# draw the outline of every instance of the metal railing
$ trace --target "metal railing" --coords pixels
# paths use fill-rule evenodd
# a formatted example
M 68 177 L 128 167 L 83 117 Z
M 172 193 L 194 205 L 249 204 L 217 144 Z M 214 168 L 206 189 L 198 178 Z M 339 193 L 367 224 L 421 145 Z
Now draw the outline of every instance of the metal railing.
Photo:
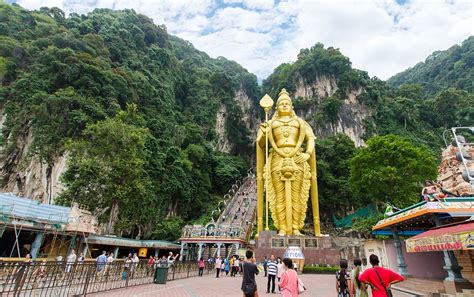
M 154 279 L 154 271 L 158 265 L 148 265 L 147 259 L 136 263 L 125 263 L 121 261 L 105 264 L 99 264 L 95 262 L 87 262 L 70 264 L 61 262 L 8 262 L 0 263 L 0 296 L 84 296 L 88 294 L 152 283 Z M 199 270 L 197 262 L 178 262 L 168 267 L 168 281 L 198 276 Z M 210 274 L 211 268 L 207 263 L 202 274 Z

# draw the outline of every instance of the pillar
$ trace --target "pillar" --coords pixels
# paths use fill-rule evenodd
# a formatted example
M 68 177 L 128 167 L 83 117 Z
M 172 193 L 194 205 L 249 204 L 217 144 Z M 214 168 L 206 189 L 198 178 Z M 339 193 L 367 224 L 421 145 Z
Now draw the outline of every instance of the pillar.
M 116 247 L 114 251 L 114 258 L 117 259 L 118 258 L 119 248 L 120 247 Z
M 198 243 L 199 248 L 198 253 L 198 259 L 199 261 L 202 256 L 203 246 L 205 244 L 201 243 Z
M 220 257 L 221 255 L 221 249 L 222 243 L 218 243 L 216 244 L 217 246 L 217 252 L 216 257 Z
M 458 263 L 453 251 L 443 251 L 445 266 L 444 264 L 443 269 L 447 271 L 448 276 L 444 280 L 444 284 L 446 292 L 450 294 L 456 294 L 456 292 L 462 292 L 462 288 L 471 288 L 470 282 L 462 277 L 462 272 L 461 274 L 462 267 L 458 265 Z M 432 216 L 436 226 L 442 226 L 440 219 L 436 216 Z
M 181 247 L 179 257 L 179 261 L 182 261 L 183 260 L 183 256 L 185 243 L 183 242 L 181 242 Z
M 44 234 L 43 232 L 38 232 L 35 237 L 34 242 L 33 240 L 31 251 L 31 255 L 32 259 L 36 259 L 38 255 L 38 253 L 41 247 L 42 241 Z
M 83 249 L 82 253 L 84 257 L 84 259 L 87 257 L 88 245 L 86 244 Z
M 159 249 L 157 248 L 155 248 L 154 252 L 154 256 L 157 257 L 158 257 L 159 253 Z
M 409 276 L 407 269 L 407 266 L 403 255 L 401 243 L 399 236 L 398 231 L 396 228 L 392 227 L 392 231 L 397 254 L 397 261 L 399 273 L 403 276 Z

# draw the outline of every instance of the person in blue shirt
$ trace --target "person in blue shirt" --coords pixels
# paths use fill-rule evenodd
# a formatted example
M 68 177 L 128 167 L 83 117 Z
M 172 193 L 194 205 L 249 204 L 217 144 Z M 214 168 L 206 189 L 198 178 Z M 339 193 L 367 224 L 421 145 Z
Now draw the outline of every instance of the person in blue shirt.
M 102 251 L 102 254 L 96 259 L 97 265 L 97 271 L 100 272 L 104 269 L 107 261 L 106 252 L 107 251 Z
M 225 272 L 227 277 L 228 275 L 228 274 L 230 270 L 230 261 L 227 259 L 225 259 Z

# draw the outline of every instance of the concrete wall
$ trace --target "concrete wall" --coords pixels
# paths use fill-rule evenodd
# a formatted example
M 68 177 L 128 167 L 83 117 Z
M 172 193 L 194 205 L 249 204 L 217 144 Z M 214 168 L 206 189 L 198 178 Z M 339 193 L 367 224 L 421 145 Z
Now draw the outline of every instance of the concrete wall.
M 441 280 L 447 277 L 447 272 L 443 269 L 444 263 L 444 257 L 442 252 L 429 252 L 407 253 L 406 250 L 406 246 L 404 241 L 402 241 L 402 251 L 407 265 L 407 269 L 409 274 L 414 277 L 439 279 Z M 385 244 L 389 261 L 391 267 L 397 268 L 397 261 L 396 250 L 393 239 L 389 241 L 385 241 Z
M 431 252 L 407 253 L 406 250 L 404 241 L 402 241 L 402 250 L 407 266 L 408 273 L 413 277 L 439 279 L 441 280 L 448 276 L 443 268 L 444 264 L 443 256 L 443 252 Z M 381 260 L 382 266 L 398 272 L 396 248 L 393 240 L 388 240 L 384 241 L 378 240 L 369 240 L 364 243 L 364 246 L 367 258 L 372 254 L 376 254 Z

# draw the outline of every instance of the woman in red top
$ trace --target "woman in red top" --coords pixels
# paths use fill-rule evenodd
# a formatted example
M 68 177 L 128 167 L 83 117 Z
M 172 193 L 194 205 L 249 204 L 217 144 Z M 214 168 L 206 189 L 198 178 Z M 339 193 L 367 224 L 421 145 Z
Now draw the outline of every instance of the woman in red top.
M 369 258 L 370 264 L 374 267 L 364 271 L 359 277 L 359 281 L 363 282 L 371 286 L 372 290 L 372 297 L 386 297 L 388 296 L 386 292 L 390 287 L 391 284 L 397 283 L 403 281 L 404 277 L 388 269 L 379 266 L 379 260 L 376 255 L 372 254 Z
M 203 276 L 203 272 L 205 265 L 203 258 L 201 257 L 199 261 L 199 276 L 203 277 L 201 276 Z
M 291 259 L 287 258 L 284 258 L 283 261 L 285 271 L 282 273 L 281 278 L 281 282 L 280 280 L 279 285 L 281 288 L 282 296 L 285 297 L 298 297 L 298 277 L 296 272 L 293 268 L 293 264 Z

